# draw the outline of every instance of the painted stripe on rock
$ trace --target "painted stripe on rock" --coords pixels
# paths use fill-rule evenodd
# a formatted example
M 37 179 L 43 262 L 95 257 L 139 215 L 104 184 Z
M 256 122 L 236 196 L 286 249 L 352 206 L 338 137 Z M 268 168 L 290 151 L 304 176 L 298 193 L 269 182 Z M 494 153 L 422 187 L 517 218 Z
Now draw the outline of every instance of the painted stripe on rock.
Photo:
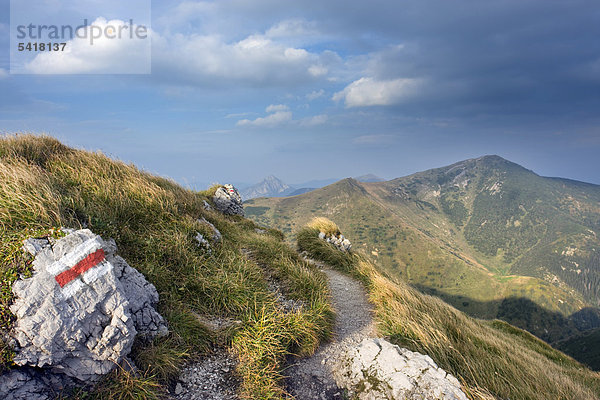
M 55 279 L 62 289 L 66 284 L 67 284 L 87 271 L 105 260 L 105 251 L 101 248 L 88 255 L 72 267 L 70 269 L 66 270 L 55 276 Z
M 97 250 L 102 247 L 101 243 L 95 238 L 86 241 L 76 246 L 59 260 L 50 265 L 46 268 L 48 272 L 53 275 L 56 275 L 64 271 L 69 269 L 74 265 L 83 259 L 89 254 Z

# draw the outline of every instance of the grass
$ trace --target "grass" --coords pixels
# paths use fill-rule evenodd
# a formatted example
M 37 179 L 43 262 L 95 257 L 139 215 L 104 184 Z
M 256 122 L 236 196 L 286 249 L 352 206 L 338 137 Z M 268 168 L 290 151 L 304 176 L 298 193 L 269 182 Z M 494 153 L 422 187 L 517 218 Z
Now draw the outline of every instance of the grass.
M 31 262 L 20 249 L 23 240 L 29 237 L 58 237 L 61 227 L 79 228 L 87 227 L 102 237 L 115 239 L 121 256 L 156 286 L 160 296 L 158 310 L 167 320 L 171 334 L 150 344 L 136 343 L 131 357 L 143 373 L 133 374 L 126 368 L 119 368 L 94 390 L 79 392 L 75 397 L 124 398 L 158 398 L 188 359 L 201 356 L 214 346 L 225 346 L 239 361 L 237 372 L 241 380 L 240 395 L 244 398 L 283 398 L 285 394 L 281 386 L 282 360 L 289 353 L 309 354 L 330 334 L 332 315 L 323 274 L 300 259 L 294 250 L 282 242 L 283 234 L 269 228 L 258 234 L 256 224 L 243 218 L 204 210 L 203 203 L 210 200 L 218 185 L 202 193 L 186 190 L 173 182 L 141 171 L 132 165 L 113 160 L 100 153 L 92 153 L 68 148 L 52 138 L 20 135 L 0 137 L 0 285 L 0 330 L 9 331 L 15 320 L 8 308 L 13 300 L 10 288 L 19 275 L 31 274 Z M 204 217 L 223 233 L 223 242 L 213 245 L 210 253 L 197 246 L 194 237 L 198 231 L 210 238 L 207 226 L 197 221 Z M 276 279 L 285 295 L 303 302 L 303 308 L 286 314 L 269 288 L 269 279 Z M 215 332 L 202 321 L 212 318 L 224 318 L 242 322 L 231 328 Z M 0 341 L 0 369 L 11 368 L 12 348 Z M 250 249 L 253 257 L 248 257 L 241 249 Z
M 390 279 L 379 272 L 367 258 L 360 254 L 345 255 L 318 237 L 319 229 L 308 227 L 298 233 L 298 247 L 316 258 L 351 274 L 365 283 L 375 309 L 379 332 L 395 344 L 431 356 L 438 365 L 458 378 L 462 383 L 465 393 L 472 399 L 600 399 L 600 374 L 592 371 L 528 333 L 499 320 L 487 321 L 471 318 L 436 297 L 425 295 L 400 281 Z
M 340 230 L 338 226 L 332 221 L 326 218 L 322 217 L 315 217 L 308 223 L 308 227 L 316 229 L 328 236 L 334 235 L 337 236 L 340 234 Z

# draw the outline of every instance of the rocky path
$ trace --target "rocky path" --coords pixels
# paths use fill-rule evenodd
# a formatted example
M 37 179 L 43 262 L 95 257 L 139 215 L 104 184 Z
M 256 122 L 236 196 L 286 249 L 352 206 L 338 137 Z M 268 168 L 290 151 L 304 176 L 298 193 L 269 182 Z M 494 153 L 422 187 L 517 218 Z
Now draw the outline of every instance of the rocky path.
M 332 376 L 332 371 L 349 348 L 358 345 L 363 339 L 375 336 L 375 328 L 371 306 L 367 299 L 366 293 L 361 284 L 350 277 L 321 264 L 317 264 L 327 274 L 333 304 L 336 316 L 333 341 L 322 345 L 313 356 L 301 359 L 290 359 L 292 366 L 286 370 L 285 375 L 289 377 L 286 382 L 287 391 L 299 400 L 310 399 L 343 399 L 343 392 L 337 386 Z

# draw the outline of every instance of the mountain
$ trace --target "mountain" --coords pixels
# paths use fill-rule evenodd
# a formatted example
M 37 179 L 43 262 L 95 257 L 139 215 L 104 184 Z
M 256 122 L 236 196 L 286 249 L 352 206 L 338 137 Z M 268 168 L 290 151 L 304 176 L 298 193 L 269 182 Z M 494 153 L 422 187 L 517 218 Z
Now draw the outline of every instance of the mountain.
M 497 156 L 486 156 L 384 182 L 363 183 L 353 179 L 346 179 L 329 186 L 292 198 L 255 200 L 246 204 L 247 215 L 259 223 L 275 225 L 290 237 L 313 216 L 324 215 L 336 222 L 357 248 L 364 250 L 384 273 L 406 280 L 426 293 L 435 294 L 472 315 L 487 318 L 502 318 L 523 328 L 550 342 L 566 338 L 579 332 L 578 324 L 571 315 L 586 307 L 599 307 L 600 298 L 600 186 L 564 179 L 542 177 L 527 169 Z
M 241 191 L 241 195 L 244 200 L 260 197 L 276 197 L 285 196 L 295 190 L 276 177 L 272 175 L 267 177 L 261 182 L 251 186 Z
M 159 399 L 178 391 L 192 397 L 267 399 L 290 399 L 286 378 L 299 357 L 321 364 L 322 359 L 310 357 L 339 331 L 332 292 L 348 300 L 348 290 L 365 297 L 358 282 L 363 282 L 378 322 L 375 334 L 412 351 L 428 355 L 440 368 L 456 377 L 471 399 L 600 399 L 600 375 L 520 329 L 501 321 L 483 321 L 470 317 L 434 297 L 424 295 L 413 288 L 376 270 L 365 255 L 342 252 L 319 237 L 319 229 L 308 226 L 293 247 L 284 242 L 282 233 L 237 215 L 222 214 L 215 203 L 216 185 L 205 191 L 193 191 L 98 153 L 72 149 L 51 138 L 21 135 L 0 137 L 0 394 L 7 398 L 31 398 L 31 393 L 56 393 L 61 398 L 129 398 Z M 150 340 L 142 335 L 133 346 L 121 348 L 124 364 L 118 365 L 110 352 L 93 352 L 101 360 L 111 359 L 100 382 L 81 382 L 85 387 L 71 388 L 76 382 L 55 369 L 60 362 L 48 355 L 76 359 L 75 344 L 93 347 L 97 336 L 103 339 L 136 335 L 128 299 L 95 304 L 95 296 L 82 296 L 99 288 L 98 281 L 81 280 L 75 296 L 66 298 L 57 278 L 44 281 L 46 301 L 61 303 L 60 314 L 37 314 L 37 305 L 24 311 L 36 313 L 36 324 L 19 324 L 22 313 L 12 314 L 10 306 L 23 299 L 15 282 L 24 279 L 46 280 L 49 276 L 38 261 L 54 262 L 50 254 L 62 253 L 62 262 L 75 263 L 73 250 L 84 251 L 63 227 L 78 229 L 85 228 L 105 239 L 111 249 L 118 249 L 119 257 L 103 259 L 106 281 L 128 276 L 132 283 L 149 281 L 156 290 L 156 309 L 166 320 L 170 334 Z M 346 179 L 316 195 L 341 195 L 333 200 L 323 197 L 320 205 L 342 215 L 345 205 L 362 201 L 368 209 L 369 187 Z M 70 318 L 79 330 L 81 314 L 103 313 L 116 307 L 122 312 L 113 320 L 119 332 L 111 331 L 99 320 L 85 318 L 85 334 L 60 337 L 62 347 L 46 335 L 32 336 L 30 330 L 43 326 L 47 332 L 64 332 L 61 318 Z M 16 337 L 29 342 L 32 337 L 39 350 L 30 352 L 48 364 L 22 367 L 14 363 L 22 349 L 14 338 L 17 324 L 24 334 Z M 578 324 L 587 324 L 598 316 L 591 308 L 578 312 Z M 23 251 L 23 240 L 30 238 L 27 248 L 45 247 L 34 259 Z M 324 272 L 320 264 L 305 259 L 306 254 L 328 264 L 332 269 Z M 293 201 L 316 194 L 312 192 L 285 200 Z M 208 379 L 218 383 L 209 386 L 195 384 Z M 78 267 L 89 262 L 88 256 L 77 263 Z M 356 302 L 348 302 L 346 309 L 356 307 Z M 353 285 L 339 284 L 357 278 Z M 375 226 L 365 221 L 365 230 Z M 447 375 L 438 370 L 440 379 Z
M 356 177 L 352 178 L 360 182 L 381 182 L 385 180 L 373 174 L 365 174 L 367 175 L 363 175 Z

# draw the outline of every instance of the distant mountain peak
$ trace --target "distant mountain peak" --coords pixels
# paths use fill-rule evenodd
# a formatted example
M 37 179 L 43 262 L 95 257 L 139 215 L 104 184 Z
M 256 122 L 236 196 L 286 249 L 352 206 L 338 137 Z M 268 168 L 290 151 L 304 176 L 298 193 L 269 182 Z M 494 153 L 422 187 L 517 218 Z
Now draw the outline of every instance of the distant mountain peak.
M 258 197 L 276 197 L 283 196 L 294 190 L 293 188 L 282 181 L 274 175 L 269 175 L 259 183 L 251 186 L 242 191 L 241 195 L 244 200 L 246 200 Z

